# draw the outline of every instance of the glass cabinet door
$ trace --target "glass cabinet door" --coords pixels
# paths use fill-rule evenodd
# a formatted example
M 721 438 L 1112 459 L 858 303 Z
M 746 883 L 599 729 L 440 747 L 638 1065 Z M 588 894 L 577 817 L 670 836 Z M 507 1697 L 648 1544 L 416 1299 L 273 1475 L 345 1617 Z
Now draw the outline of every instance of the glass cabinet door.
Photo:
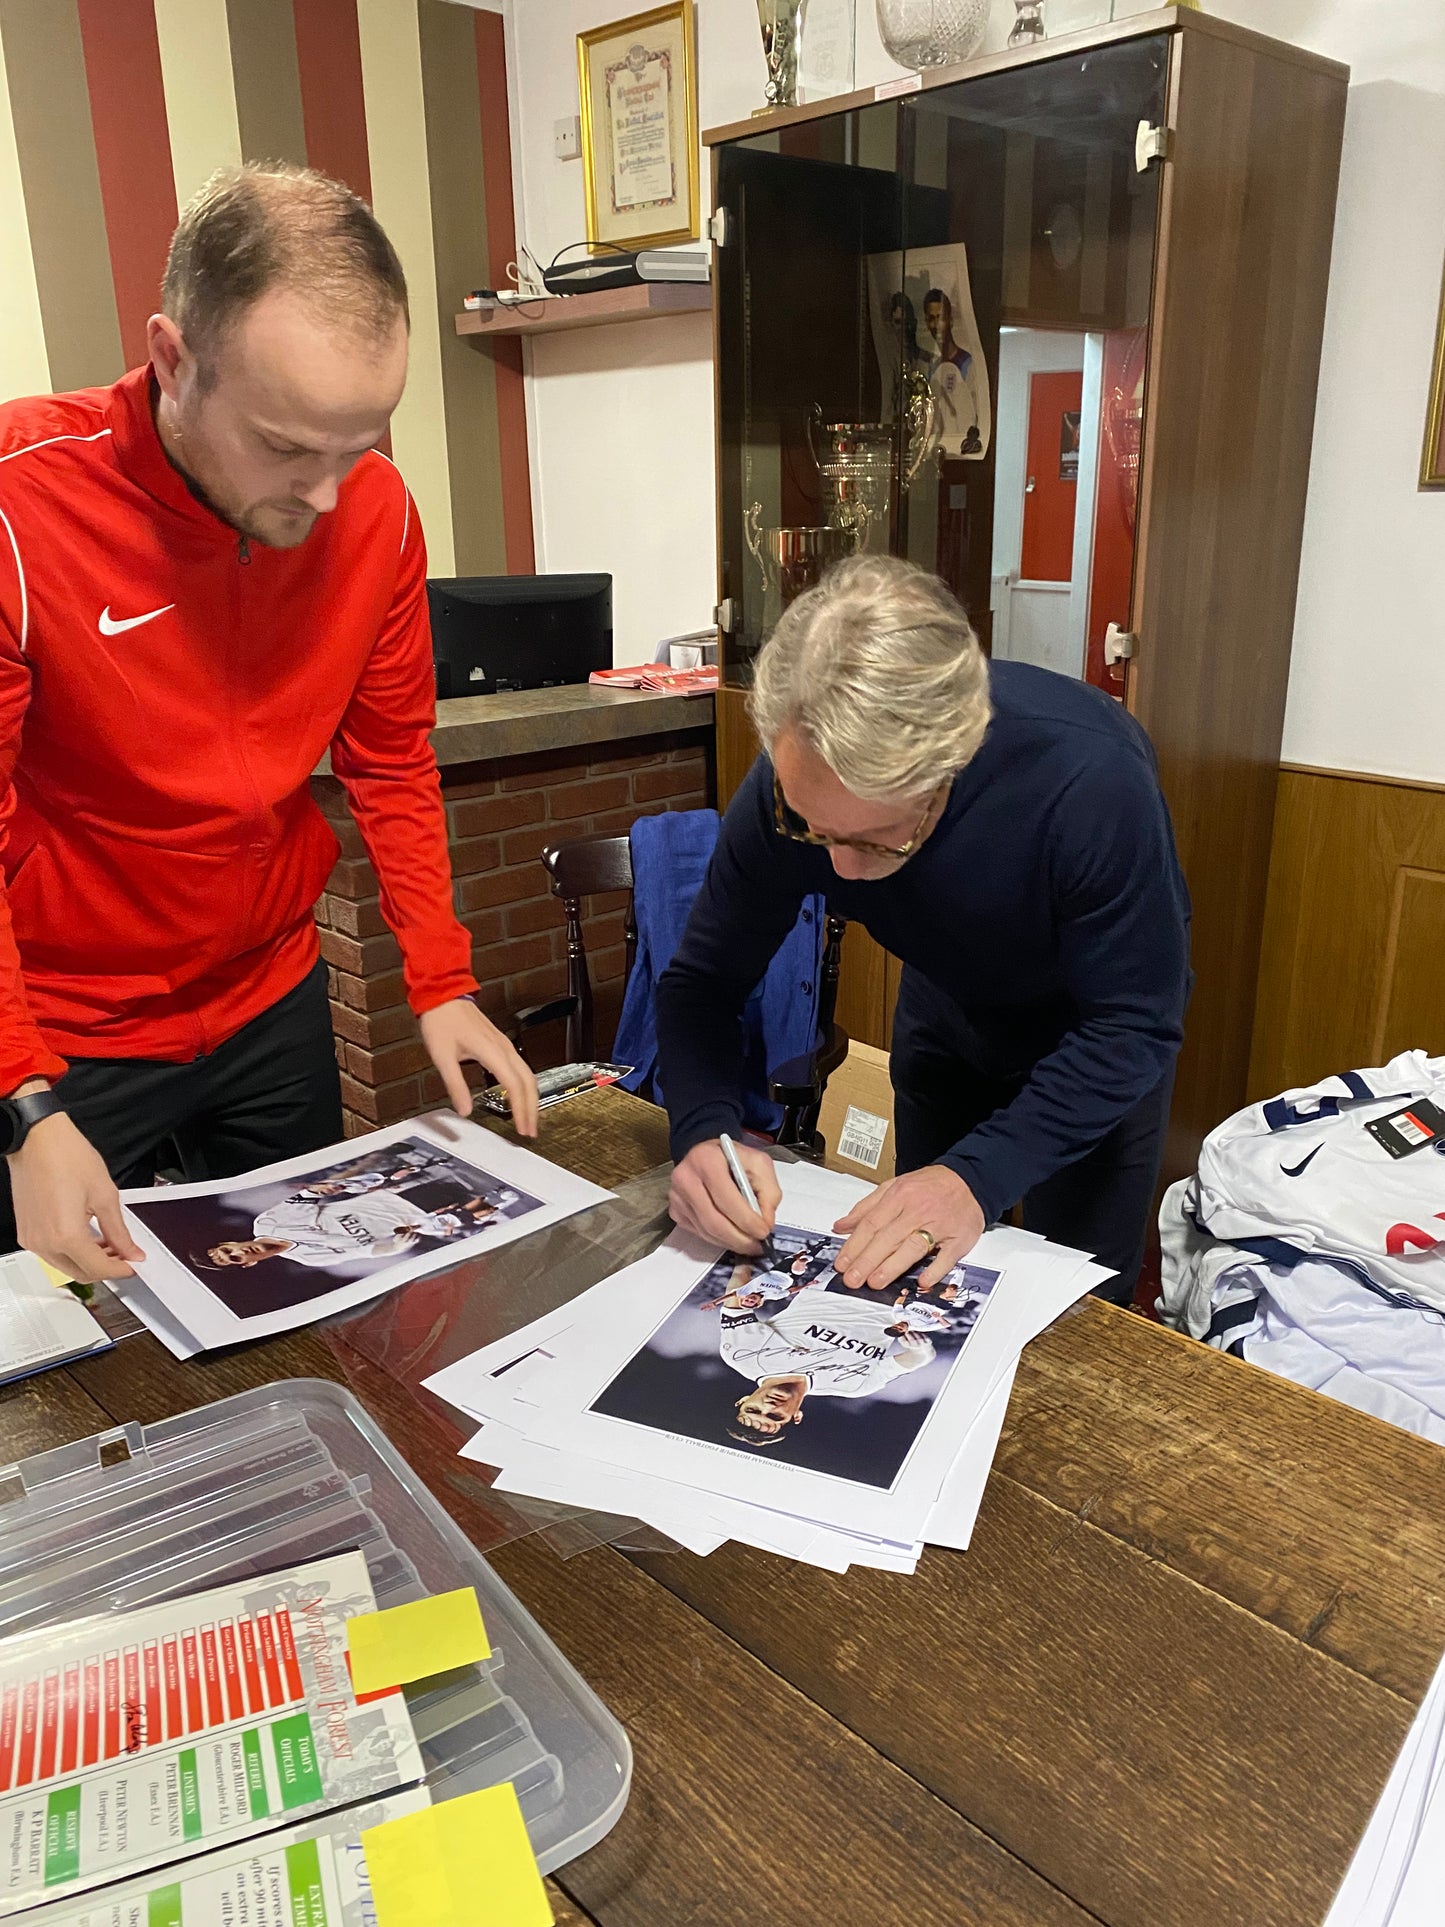
M 1036 662 L 1122 692 L 1104 658 L 1107 628 L 1127 630 L 1159 175 L 1140 133 L 1163 125 L 1170 36 L 1159 34 L 1045 59 L 731 142 L 716 150 L 716 201 L 730 227 L 717 255 L 719 520 L 726 679 L 746 683 L 754 655 L 786 604 L 837 558 L 862 547 L 906 555 L 945 577 L 994 654 Z
M 716 200 L 730 227 L 717 255 L 719 524 L 725 672 L 729 681 L 749 681 L 751 660 L 787 602 L 863 539 L 891 548 L 897 537 L 896 462 L 890 463 L 896 401 L 878 353 L 868 263 L 903 249 L 906 178 L 899 103 L 889 101 L 730 143 L 717 150 Z
M 1161 34 L 1021 66 L 915 95 L 902 110 L 900 136 L 908 177 L 903 248 L 867 263 L 876 332 L 897 360 L 900 393 L 926 421 L 935 450 L 900 491 L 894 545 L 950 582 L 991 652 L 1083 677 L 1121 694 L 1123 674 L 1104 663 L 1107 628 L 1128 630 L 1144 379 L 1160 173 L 1139 133 L 1163 124 L 1169 39 Z

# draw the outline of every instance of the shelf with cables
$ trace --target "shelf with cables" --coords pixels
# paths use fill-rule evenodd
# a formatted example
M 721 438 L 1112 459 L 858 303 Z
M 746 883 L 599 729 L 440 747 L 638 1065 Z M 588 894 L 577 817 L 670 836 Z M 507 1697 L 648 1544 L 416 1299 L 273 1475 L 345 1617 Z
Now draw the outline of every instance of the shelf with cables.
M 468 310 L 454 316 L 457 335 L 473 337 L 525 335 L 660 318 L 664 316 L 704 311 L 711 306 L 712 291 L 710 283 L 678 282 L 649 282 L 575 295 L 550 296 Z

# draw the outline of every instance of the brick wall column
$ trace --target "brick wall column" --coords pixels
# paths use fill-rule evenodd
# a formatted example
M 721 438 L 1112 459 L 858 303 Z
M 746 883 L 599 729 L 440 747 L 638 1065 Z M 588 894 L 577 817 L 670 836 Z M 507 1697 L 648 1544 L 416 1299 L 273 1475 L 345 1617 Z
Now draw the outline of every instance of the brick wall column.
M 572 836 L 625 833 L 640 815 L 710 806 L 714 796 L 710 731 L 624 742 L 443 769 L 456 909 L 471 935 L 482 1008 L 499 1024 L 514 1010 L 564 993 L 566 980 L 563 915 L 540 861 L 542 848 Z M 312 788 L 343 849 L 316 912 L 326 964 L 348 1136 L 395 1122 L 445 1101 L 440 1079 L 428 1061 L 404 995 L 400 952 L 381 915 L 378 884 L 336 779 L 316 778 Z M 584 904 L 586 944 L 598 1006 L 599 1048 L 609 1048 L 624 971 L 623 897 L 610 897 Z M 538 1035 L 533 1064 L 561 1059 L 559 1025 Z

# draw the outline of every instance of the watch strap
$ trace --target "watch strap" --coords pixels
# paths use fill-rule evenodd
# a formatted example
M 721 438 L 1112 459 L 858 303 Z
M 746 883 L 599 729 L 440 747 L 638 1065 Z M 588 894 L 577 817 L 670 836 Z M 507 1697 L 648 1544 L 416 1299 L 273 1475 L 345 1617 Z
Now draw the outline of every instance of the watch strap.
M 64 1112 L 66 1107 L 63 1099 L 52 1089 L 4 1099 L 5 1108 L 18 1120 L 19 1130 L 9 1148 L 9 1155 L 19 1150 L 32 1129 L 47 1117 Z

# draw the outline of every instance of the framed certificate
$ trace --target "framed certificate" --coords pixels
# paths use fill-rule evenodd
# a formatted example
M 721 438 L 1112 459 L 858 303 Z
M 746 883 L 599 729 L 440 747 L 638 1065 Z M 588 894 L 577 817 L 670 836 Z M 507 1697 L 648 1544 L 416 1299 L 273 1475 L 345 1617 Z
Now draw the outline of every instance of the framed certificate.
M 671 0 L 666 4 L 578 36 L 580 111 L 589 249 L 597 253 L 611 247 L 633 249 L 695 239 L 699 232 L 698 108 L 694 53 L 694 0 Z

